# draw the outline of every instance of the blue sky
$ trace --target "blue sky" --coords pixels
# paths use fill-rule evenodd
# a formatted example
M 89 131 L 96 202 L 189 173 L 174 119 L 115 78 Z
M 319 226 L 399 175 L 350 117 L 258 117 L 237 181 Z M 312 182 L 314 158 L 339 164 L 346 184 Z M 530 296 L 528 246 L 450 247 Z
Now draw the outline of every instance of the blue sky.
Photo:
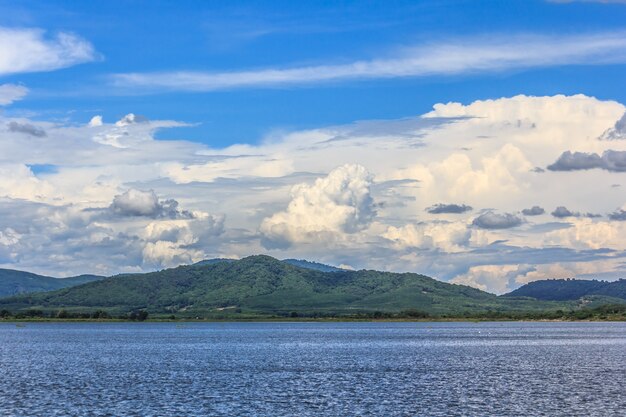
M 9 75 L 3 80 L 26 84 L 32 90 L 27 99 L 14 105 L 10 111 L 37 111 L 41 118 L 68 117 L 76 121 L 87 121 L 96 109 L 108 119 L 116 119 L 131 111 L 152 118 L 171 118 L 199 124 L 195 127 L 159 133 L 164 138 L 183 137 L 217 146 L 258 141 L 264 135 L 275 130 L 289 130 L 344 123 L 362 119 L 386 119 L 412 116 L 429 110 L 434 102 L 465 102 L 497 96 L 571 94 L 582 93 L 604 99 L 625 101 L 626 89 L 615 87 L 623 84 L 624 63 L 605 65 L 558 65 L 542 68 L 496 70 L 488 72 L 306 83 L 275 87 L 259 86 L 203 92 L 156 91 L 150 93 L 121 88 L 111 89 L 108 84 L 111 74 L 132 72 L 191 71 L 219 72 L 334 64 L 394 55 L 394 51 L 410 46 L 483 37 L 496 39 L 514 34 L 569 35 L 623 30 L 624 5 L 593 2 L 554 3 L 543 1 L 443 1 L 345 2 L 296 2 L 288 1 L 254 2 L 155 1 L 103 2 L 46 1 L 0 2 L 0 24 L 9 27 L 39 27 L 51 34 L 59 31 L 71 32 L 89 41 L 97 52 L 92 62 L 53 72 Z
M 303 258 L 345 267 L 420 272 L 440 279 L 502 293 L 536 279 L 573 277 L 614 279 L 626 276 L 626 89 L 626 0 L 547 1 L 211 2 L 202 1 L 12 2 L 0 0 L 0 266 L 59 276 L 149 271 L 216 257 L 241 257 L 262 252 L 279 258 Z

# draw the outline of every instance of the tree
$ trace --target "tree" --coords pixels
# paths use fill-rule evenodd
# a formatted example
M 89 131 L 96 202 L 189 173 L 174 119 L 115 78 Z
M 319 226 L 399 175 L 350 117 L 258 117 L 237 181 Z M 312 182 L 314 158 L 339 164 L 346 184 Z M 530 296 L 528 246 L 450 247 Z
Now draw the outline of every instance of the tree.
M 134 310 L 136 311 L 132 311 L 129 315 L 128 318 L 133 321 L 145 321 L 148 317 L 148 312 L 144 310 Z

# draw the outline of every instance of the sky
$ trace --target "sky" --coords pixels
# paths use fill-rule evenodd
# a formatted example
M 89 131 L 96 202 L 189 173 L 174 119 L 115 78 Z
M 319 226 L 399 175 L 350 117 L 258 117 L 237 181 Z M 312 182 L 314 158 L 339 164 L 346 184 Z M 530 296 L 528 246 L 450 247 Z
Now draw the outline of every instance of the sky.
M 446 1 L 289 2 L 119 1 L 97 2 L 0 0 L 0 266 L 62 277 L 83 273 L 113 274 L 156 270 L 216 257 L 237 258 L 262 253 L 279 258 L 302 258 L 349 268 L 415 272 L 501 294 L 537 279 L 578 277 L 613 280 L 626 276 L 626 43 L 626 1 Z

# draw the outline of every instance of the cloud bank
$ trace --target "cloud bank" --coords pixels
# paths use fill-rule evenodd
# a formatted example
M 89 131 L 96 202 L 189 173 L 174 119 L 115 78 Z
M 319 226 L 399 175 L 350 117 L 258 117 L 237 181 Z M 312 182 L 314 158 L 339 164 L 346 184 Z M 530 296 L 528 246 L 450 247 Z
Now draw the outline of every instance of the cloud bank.
M 175 120 L 151 120 L 130 114 L 115 122 L 96 115 L 86 124 L 37 121 L 0 115 L 0 266 L 56 275 L 96 272 L 103 274 L 145 271 L 216 257 L 239 257 L 262 252 L 281 258 L 305 258 L 337 265 L 397 271 L 413 271 L 502 293 L 531 280 L 566 276 L 616 278 L 623 275 L 626 250 L 625 198 L 620 191 L 626 184 L 626 172 L 618 168 L 626 141 L 602 139 L 604 133 L 619 126 L 626 109 L 623 104 L 578 95 L 545 97 L 520 96 L 468 103 L 438 103 L 431 112 L 400 120 L 374 121 L 283 133 L 254 144 L 237 144 L 222 149 L 183 140 L 154 140 L 157 131 L 186 124 Z M 571 154 L 558 166 L 583 167 L 573 151 L 589 155 L 610 169 L 535 170 L 555 163 L 568 150 Z M 571 216 L 554 218 L 545 214 L 543 207 L 561 207 Z M 603 218 L 588 213 L 607 213 Z

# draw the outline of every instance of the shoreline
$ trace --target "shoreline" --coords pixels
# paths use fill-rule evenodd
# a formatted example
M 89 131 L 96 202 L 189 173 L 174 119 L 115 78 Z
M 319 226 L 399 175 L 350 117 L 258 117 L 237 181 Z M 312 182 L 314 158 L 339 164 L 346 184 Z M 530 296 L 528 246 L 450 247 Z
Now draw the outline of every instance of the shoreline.
M 0 320 L 0 324 L 41 323 L 157 323 L 171 323 L 175 324 L 196 323 L 350 323 L 354 322 L 367 323 L 449 323 L 466 323 L 505 322 L 544 322 L 548 323 L 589 322 L 616 322 L 614 323 L 626 322 L 626 318 L 584 319 L 526 319 L 522 318 L 518 319 L 506 318 L 507 319 L 487 318 L 440 318 L 418 319 L 361 319 L 339 318 L 291 318 L 227 319 L 148 319 L 143 321 L 116 319 L 83 319 L 30 318 L 26 319 L 8 319 Z

